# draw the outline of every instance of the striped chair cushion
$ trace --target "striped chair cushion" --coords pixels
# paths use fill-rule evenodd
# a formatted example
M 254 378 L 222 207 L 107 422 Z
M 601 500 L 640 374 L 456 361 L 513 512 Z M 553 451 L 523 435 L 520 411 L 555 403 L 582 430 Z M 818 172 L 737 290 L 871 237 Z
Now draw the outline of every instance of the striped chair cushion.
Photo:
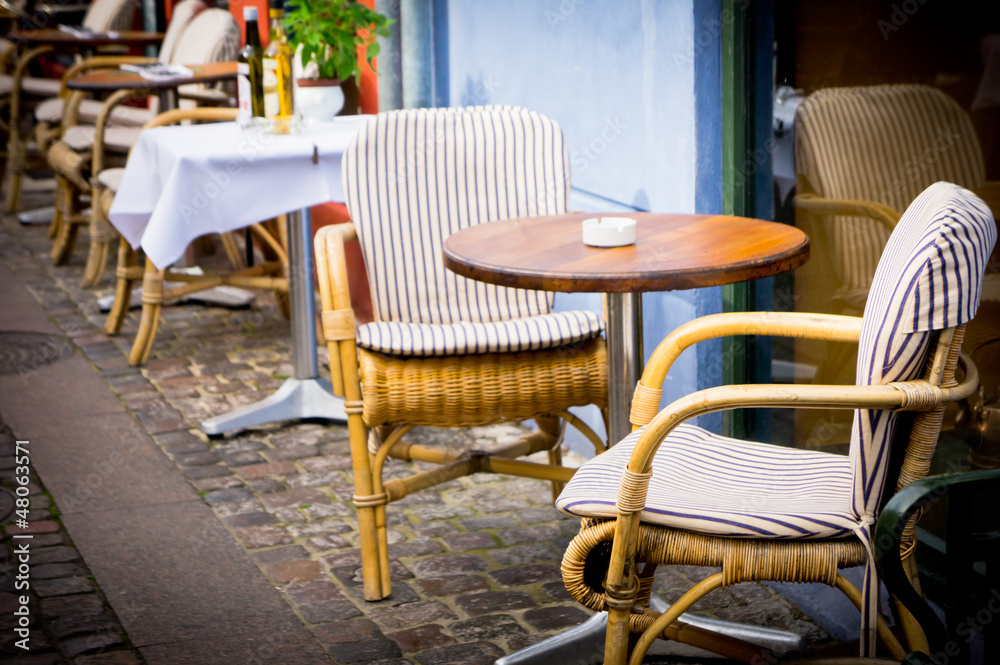
M 645 521 L 717 534 L 776 538 L 834 536 L 869 527 L 876 515 L 882 492 L 897 413 L 879 410 L 856 411 L 849 457 L 726 439 L 689 425 L 681 425 L 664 440 L 654 459 L 651 486 L 642 516 Z M 876 385 L 913 379 L 922 372 L 932 332 L 970 321 L 978 308 L 984 266 L 996 239 L 996 228 L 989 210 L 974 194 L 951 184 L 938 182 L 914 200 L 894 231 L 880 261 L 864 315 L 857 374 L 857 385 Z M 619 481 L 639 434 L 633 433 L 606 453 L 586 463 L 573 477 L 556 503 L 560 509 L 573 515 L 610 517 L 618 514 L 614 507 Z
M 977 137 L 967 114 L 955 102 L 937 89 L 919 85 L 889 85 L 881 86 L 823 89 L 812 94 L 797 108 L 795 153 L 798 191 L 831 198 L 875 201 L 901 212 L 929 185 L 937 181 L 953 182 L 969 188 L 981 187 L 985 177 L 984 164 Z M 843 292 L 867 291 L 890 232 L 880 223 L 863 217 L 827 217 L 823 230 Z
M 421 109 L 378 114 L 361 130 L 344 157 L 343 174 L 346 203 L 356 227 L 369 274 L 376 318 L 381 321 L 417 324 L 489 323 L 547 314 L 551 308 L 553 294 L 489 285 L 457 276 L 444 268 L 441 257 L 443 241 L 452 233 L 473 225 L 506 218 L 564 213 L 569 189 L 569 171 L 566 147 L 558 125 L 546 117 L 522 109 L 489 107 L 472 109 Z
M 129 106 L 118 106 L 111 113 L 111 124 L 119 126 L 129 126 L 140 127 L 154 118 L 156 114 L 148 109 Z M 35 108 L 34 114 L 37 121 L 55 124 L 61 122 L 65 100 L 59 97 L 54 97 L 44 101 Z M 85 124 L 95 124 L 99 115 L 104 107 L 104 101 L 85 99 L 81 102 L 78 112 L 78 122 Z
M 852 531 L 857 521 L 851 506 L 851 469 L 848 457 L 737 440 L 716 435 L 690 424 L 680 425 L 663 444 L 654 459 L 646 506 L 640 517 L 643 522 L 719 535 L 761 537 L 787 537 L 808 538 L 846 535 Z M 619 481 L 642 430 L 638 430 L 580 468 L 555 503 L 562 512 L 579 517 L 617 517 L 616 501 Z
M 601 319 L 590 311 L 570 311 L 489 323 L 426 324 L 393 322 L 376 322 L 360 326 L 357 342 L 362 348 L 398 356 L 441 356 L 536 350 L 554 348 L 583 342 L 599 335 L 602 328 Z
M 53 96 L 59 94 L 61 87 L 61 81 L 57 79 L 30 77 L 23 77 L 21 90 L 28 94 L 36 96 Z M 0 95 L 10 94 L 13 90 L 14 84 L 14 79 L 12 75 L 6 74 L 0 74 Z
M 94 0 L 88 8 L 82 22 L 82 27 L 98 32 L 127 30 L 131 28 L 135 12 L 139 4 L 133 0 Z
M 858 354 L 857 381 L 858 385 L 875 385 L 918 378 L 924 369 L 924 360 L 932 332 L 966 323 L 972 319 L 978 309 L 985 266 L 995 243 L 997 230 L 991 212 L 983 201 L 967 190 L 949 183 L 938 183 L 929 187 L 913 201 L 891 235 L 878 266 L 866 306 Z M 889 447 L 897 417 L 894 411 L 863 410 L 856 412 L 852 431 L 851 450 L 854 472 L 854 508 L 860 520 L 875 517 L 881 500 L 888 465 Z

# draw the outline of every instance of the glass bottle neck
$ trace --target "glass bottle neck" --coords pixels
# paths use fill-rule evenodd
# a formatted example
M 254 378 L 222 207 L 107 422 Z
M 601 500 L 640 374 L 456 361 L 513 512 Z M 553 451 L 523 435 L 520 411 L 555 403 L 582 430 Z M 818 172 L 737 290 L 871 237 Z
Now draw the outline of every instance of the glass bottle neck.
M 270 21 L 270 37 L 271 41 L 275 41 L 283 37 L 284 33 L 283 27 L 284 11 L 272 9 L 269 13 Z
M 246 43 L 252 46 L 260 47 L 261 46 L 258 22 L 257 20 L 250 20 L 246 22 Z

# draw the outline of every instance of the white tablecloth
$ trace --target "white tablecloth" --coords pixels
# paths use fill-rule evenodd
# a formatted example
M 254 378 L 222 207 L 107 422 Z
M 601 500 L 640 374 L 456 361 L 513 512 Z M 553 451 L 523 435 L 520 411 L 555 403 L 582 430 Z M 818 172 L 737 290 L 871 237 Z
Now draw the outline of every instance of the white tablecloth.
M 241 130 L 234 122 L 157 128 L 144 131 L 133 149 L 109 214 L 110 221 L 135 249 L 141 248 L 158 268 L 165 268 L 180 258 L 191 241 L 204 234 L 228 232 L 294 210 L 330 201 L 344 201 L 341 179 L 341 158 L 359 128 L 368 120 L 367 116 L 346 116 L 329 123 L 309 126 L 297 135 L 276 135 L 257 130 Z M 313 164 L 314 151 L 319 163 Z

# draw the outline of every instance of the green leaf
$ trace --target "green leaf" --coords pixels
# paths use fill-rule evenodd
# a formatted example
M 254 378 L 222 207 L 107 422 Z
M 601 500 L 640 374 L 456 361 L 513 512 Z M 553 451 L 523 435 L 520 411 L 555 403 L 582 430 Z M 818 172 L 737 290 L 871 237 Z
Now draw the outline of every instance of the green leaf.
M 345 80 L 351 76 L 360 77 L 361 69 L 357 59 L 358 47 L 367 47 L 365 60 L 370 68 L 372 59 L 380 53 L 380 45 L 375 41 L 377 37 L 388 37 L 392 34 L 389 28 L 394 22 L 355 0 L 288 0 L 286 11 L 286 23 L 291 33 L 290 40 L 294 49 L 302 45 L 302 64 L 315 61 L 318 65 L 321 77 Z M 359 30 L 366 30 L 368 34 L 363 37 L 358 34 Z

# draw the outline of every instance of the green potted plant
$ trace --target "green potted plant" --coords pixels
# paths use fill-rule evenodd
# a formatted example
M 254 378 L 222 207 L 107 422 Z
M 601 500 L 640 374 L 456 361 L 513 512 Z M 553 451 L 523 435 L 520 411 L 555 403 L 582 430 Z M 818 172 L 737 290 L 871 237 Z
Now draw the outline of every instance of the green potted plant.
M 370 68 L 379 51 L 378 37 L 389 37 L 391 20 L 355 0 L 286 0 L 285 22 L 291 45 L 295 52 L 293 66 L 296 73 L 296 105 L 305 117 L 317 120 L 329 120 L 344 106 L 344 112 L 357 112 L 358 87 L 363 63 Z M 360 60 L 358 56 L 360 48 L 366 49 L 364 59 Z

